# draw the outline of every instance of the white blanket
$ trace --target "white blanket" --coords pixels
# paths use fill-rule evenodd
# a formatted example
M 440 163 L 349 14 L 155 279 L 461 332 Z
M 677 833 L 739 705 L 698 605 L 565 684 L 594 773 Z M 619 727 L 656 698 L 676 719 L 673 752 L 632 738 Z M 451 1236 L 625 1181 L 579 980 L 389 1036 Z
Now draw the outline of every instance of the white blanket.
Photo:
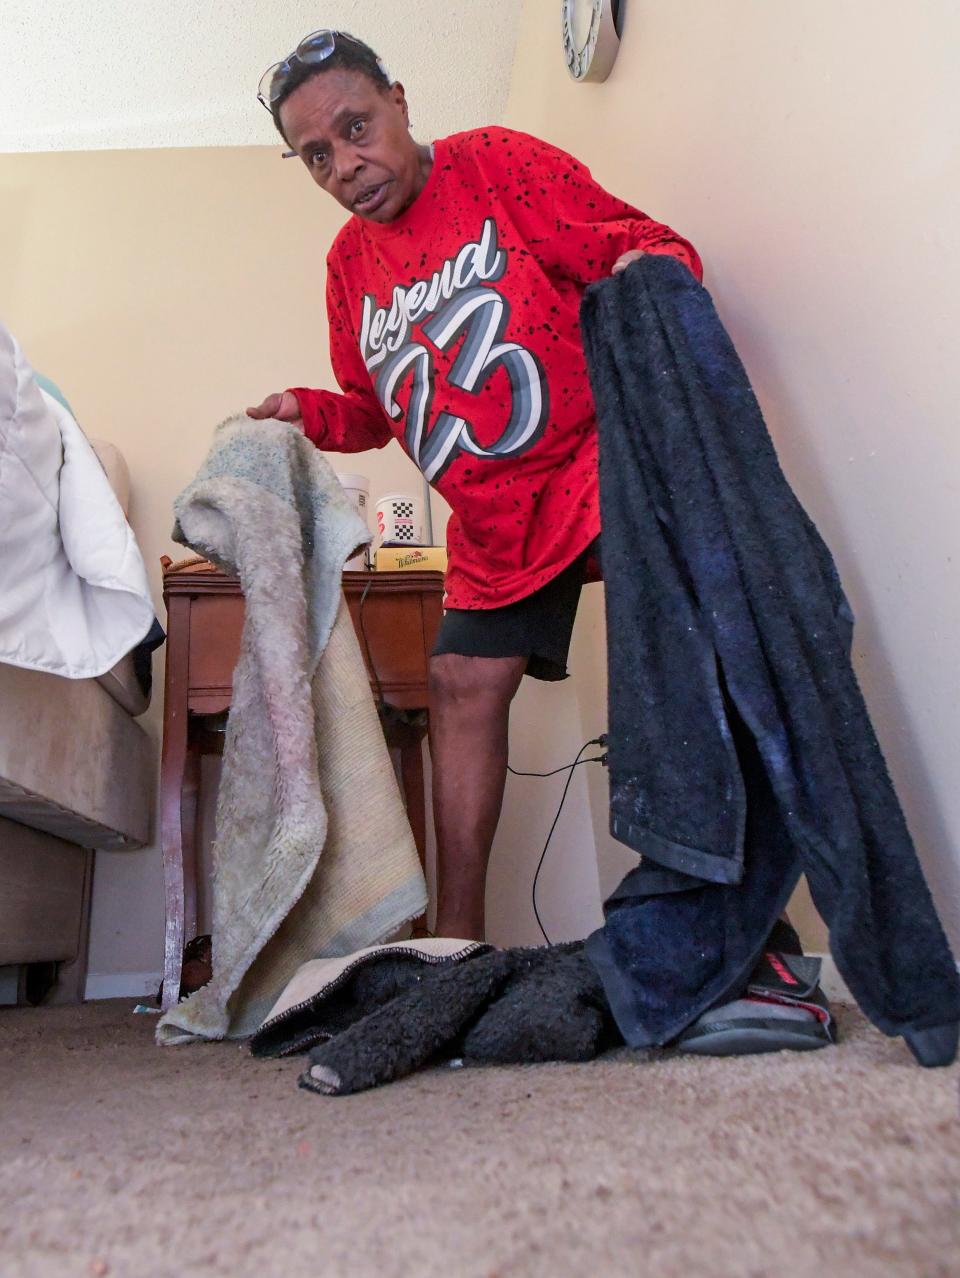
M 155 616 L 145 566 L 133 533 L 91 445 L 69 412 L 36 384 L 32 369 L 12 335 L 0 322 L 0 661 L 71 678 L 96 677 L 111 669 L 149 630 Z

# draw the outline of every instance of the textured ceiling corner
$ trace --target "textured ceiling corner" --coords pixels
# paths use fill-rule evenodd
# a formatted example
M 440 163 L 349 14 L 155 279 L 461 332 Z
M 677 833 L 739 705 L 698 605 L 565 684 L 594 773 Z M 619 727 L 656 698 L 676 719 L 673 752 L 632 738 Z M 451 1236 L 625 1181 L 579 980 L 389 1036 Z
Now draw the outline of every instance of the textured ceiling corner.
M 301 0 L 202 0 L 167 0 L 161 5 L 132 4 L 127 0 L 5 0 L 0 6 L 0 152 L 271 144 L 276 138 L 271 122 L 254 97 L 263 68 L 285 55 L 304 35 L 322 23 L 349 31 L 372 44 L 407 90 L 415 136 L 423 140 L 503 119 L 523 0 L 334 0 L 321 6 Z

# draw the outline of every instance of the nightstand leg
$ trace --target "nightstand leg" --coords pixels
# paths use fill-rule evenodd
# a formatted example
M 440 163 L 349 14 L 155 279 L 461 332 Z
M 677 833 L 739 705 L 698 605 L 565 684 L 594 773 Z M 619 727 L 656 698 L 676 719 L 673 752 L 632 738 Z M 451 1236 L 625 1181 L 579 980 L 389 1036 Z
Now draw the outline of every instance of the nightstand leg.
M 201 765 L 201 754 L 197 745 L 188 740 L 186 761 L 181 801 L 181 835 L 183 870 L 184 928 L 184 946 L 194 939 L 198 931 L 197 905 L 198 891 L 199 800 Z
M 162 1008 L 166 1010 L 178 1002 L 185 937 L 185 898 L 182 810 L 182 791 L 187 760 L 186 739 L 186 714 L 183 714 L 183 732 L 165 732 L 161 773 L 160 805 L 161 813 L 161 836 L 165 889 L 165 936 Z
M 183 828 L 183 793 L 188 765 L 187 673 L 189 633 L 189 599 L 170 600 L 168 608 L 168 638 L 166 665 L 163 739 L 160 784 L 160 831 L 165 883 L 165 934 L 162 1009 L 166 1010 L 178 1002 L 185 940 L 185 898 Z
M 422 747 L 425 731 L 413 731 L 406 737 L 400 751 L 401 776 L 407 814 L 422 867 L 426 874 L 426 811 L 422 751 Z M 425 914 L 413 922 L 414 932 L 425 930 L 427 925 L 427 916 Z

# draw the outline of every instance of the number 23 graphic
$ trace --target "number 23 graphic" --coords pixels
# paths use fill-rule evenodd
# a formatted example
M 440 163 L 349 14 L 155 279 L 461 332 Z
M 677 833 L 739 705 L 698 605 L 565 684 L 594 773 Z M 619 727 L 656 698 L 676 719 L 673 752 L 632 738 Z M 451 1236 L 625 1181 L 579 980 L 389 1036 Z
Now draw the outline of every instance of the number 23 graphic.
M 549 413 L 549 400 L 544 369 L 535 355 L 520 344 L 502 339 L 509 319 L 508 303 L 492 286 L 476 285 L 455 296 L 422 325 L 425 336 L 444 353 L 465 333 L 465 339 L 447 378 L 452 385 L 472 393 L 481 389 L 500 366 L 506 370 L 512 390 L 511 418 L 498 439 L 487 448 L 479 445 L 467 420 L 445 411 L 439 413 L 432 427 L 429 423 L 434 390 L 434 367 L 430 350 L 419 341 L 406 344 L 383 363 L 376 378 L 376 392 L 385 410 L 395 421 L 403 411 L 395 396 L 408 377 L 413 378 L 404 434 L 406 448 L 429 481 L 436 481 L 462 451 L 481 457 L 503 457 L 520 454 L 530 448 L 543 434 Z

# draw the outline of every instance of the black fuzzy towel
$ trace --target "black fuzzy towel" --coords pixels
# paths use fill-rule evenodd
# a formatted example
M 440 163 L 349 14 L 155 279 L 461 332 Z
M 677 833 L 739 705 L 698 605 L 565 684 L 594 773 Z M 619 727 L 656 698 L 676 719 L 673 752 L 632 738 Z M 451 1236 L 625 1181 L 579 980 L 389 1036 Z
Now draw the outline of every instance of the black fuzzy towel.
M 624 1035 L 635 1046 L 667 1041 L 712 1002 L 738 991 L 802 867 L 829 930 L 836 964 L 864 1011 L 886 1034 L 902 1034 L 923 1064 L 938 1064 L 954 1058 L 960 1017 L 960 984 L 850 663 L 852 619 L 831 556 L 783 474 L 744 369 L 705 291 L 682 265 L 666 255 L 646 255 L 621 274 L 588 288 L 580 316 L 600 431 L 600 483 L 609 652 L 609 748 L 612 833 L 645 858 L 607 905 L 607 923 L 588 943 Z
M 608 1008 L 599 976 L 583 953 L 583 943 L 497 950 L 481 944 L 435 939 L 377 947 L 340 960 L 305 965 L 298 977 L 315 992 L 300 1000 L 293 983 L 250 1044 L 257 1056 L 287 1055 L 310 1048 L 309 1064 L 300 1081 L 303 1088 L 330 1095 L 346 1095 L 399 1079 L 434 1061 L 455 1056 L 475 1065 L 589 1060 L 610 1046 L 621 1042 Z

